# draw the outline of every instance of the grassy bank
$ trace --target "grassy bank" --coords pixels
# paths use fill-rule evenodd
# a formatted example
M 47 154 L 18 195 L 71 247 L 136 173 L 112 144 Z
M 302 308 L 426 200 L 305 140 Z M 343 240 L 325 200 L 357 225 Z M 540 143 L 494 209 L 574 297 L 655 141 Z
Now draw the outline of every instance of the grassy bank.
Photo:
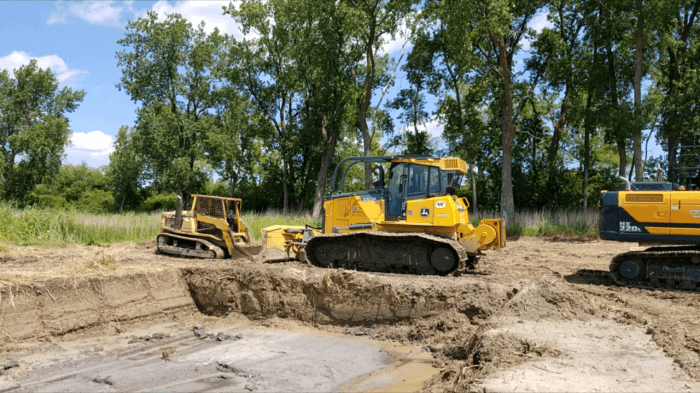
M 139 243 L 154 240 L 159 230 L 161 213 L 90 214 L 72 210 L 55 210 L 38 208 L 18 209 L 6 204 L 0 204 L 0 243 L 16 245 L 27 245 L 59 247 L 71 244 L 83 244 L 92 245 L 130 241 Z M 578 236 L 595 233 L 596 211 L 562 211 L 556 212 L 534 211 L 522 211 L 518 213 L 508 229 L 509 234 L 529 236 L 568 233 Z M 269 226 L 282 224 L 289 225 L 301 225 L 308 224 L 316 227 L 320 226 L 320 221 L 312 219 L 309 214 L 295 215 L 284 215 L 278 212 L 246 213 L 242 217 L 248 225 L 254 240 L 260 240 L 260 229 Z M 483 218 L 498 217 L 494 212 L 482 212 L 471 216 L 471 221 L 475 225 Z
M 566 233 L 578 236 L 596 234 L 597 210 L 557 211 L 536 210 L 534 211 L 516 211 L 514 220 L 509 220 L 508 231 L 508 235 L 536 236 Z M 477 225 L 481 219 L 499 217 L 497 213 L 484 211 L 476 215 L 472 214 L 469 219 L 473 225 Z

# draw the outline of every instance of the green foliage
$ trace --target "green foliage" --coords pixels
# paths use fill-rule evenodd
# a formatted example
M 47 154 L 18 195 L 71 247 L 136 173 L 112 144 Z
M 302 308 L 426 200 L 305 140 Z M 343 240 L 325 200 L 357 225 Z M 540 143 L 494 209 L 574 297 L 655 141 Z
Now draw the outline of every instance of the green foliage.
M 109 184 L 115 195 L 115 199 L 119 206 L 121 212 L 124 208 L 133 209 L 138 205 L 142 189 L 141 185 L 145 170 L 143 157 L 134 142 L 134 133 L 128 131 L 128 127 L 122 126 L 119 130 L 114 146 L 114 150 L 110 155 L 110 162 L 106 172 L 109 180 Z
M 145 199 L 145 201 L 140 205 L 139 209 L 143 211 L 149 212 L 162 211 L 168 211 L 175 210 L 178 198 L 176 193 L 169 193 L 167 194 L 158 194 L 152 195 Z
M 194 29 L 180 14 L 167 15 L 161 22 L 156 12 L 149 11 L 147 16 L 127 23 L 125 37 L 117 42 L 126 50 L 117 52 L 118 66 L 122 67 L 122 78 L 117 87 L 126 91 L 134 101 L 140 103 L 132 150 L 144 159 L 146 180 L 153 181 L 157 189 L 166 190 L 176 189 L 187 200 L 187 194 L 203 186 L 206 174 L 195 167 L 195 161 L 203 159 L 205 134 L 213 121 L 206 111 L 215 105 L 214 82 L 211 71 L 215 64 L 216 55 L 223 40 L 216 29 L 212 34 L 205 34 L 203 24 Z M 120 194 L 125 195 L 129 190 L 130 181 L 119 181 Z
M 114 210 L 114 199 L 111 191 L 107 190 L 108 178 L 101 170 L 90 168 L 84 163 L 80 165 L 63 165 L 52 179 L 46 183 L 37 185 L 27 196 L 24 201 L 29 205 L 58 209 L 72 208 L 82 211 L 94 213 L 104 213 Z
M 0 191 L 5 199 L 11 199 L 23 204 L 25 195 L 38 184 L 54 175 L 59 169 L 63 155 L 70 133 L 68 121 L 65 115 L 74 111 L 85 96 L 85 91 L 75 91 L 67 87 L 59 89 L 58 80 L 51 70 L 39 68 L 35 60 L 31 60 L 29 64 L 20 67 L 12 74 L 7 70 L 0 71 L 0 177 L 2 184 Z

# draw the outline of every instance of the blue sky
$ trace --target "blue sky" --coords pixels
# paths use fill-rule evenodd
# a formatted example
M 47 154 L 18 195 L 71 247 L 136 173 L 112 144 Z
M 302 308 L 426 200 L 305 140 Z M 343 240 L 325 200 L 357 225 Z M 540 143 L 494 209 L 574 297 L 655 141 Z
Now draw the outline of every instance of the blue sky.
M 148 9 L 157 10 L 159 14 L 179 12 L 195 24 L 202 20 L 207 21 L 207 30 L 211 31 L 215 26 L 226 33 L 241 37 L 236 25 L 230 17 L 221 15 L 221 7 L 229 2 L 111 2 L 0 2 L 0 69 L 15 69 L 35 58 L 41 68 L 50 67 L 58 77 L 61 85 L 86 90 L 86 97 L 78 109 L 68 116 L 73 133 L 72 146 L 67 149 L 65 163 L 76 164 L 84 162 L 95 168 L 108 163 L 113 141 L 120 126 L 134 124 L 136 106 L 126 93 L 115 88 L 121 75 L 115 55 L 122 47 L 116 42 L 124 36 L 124 27 L 127 20 L 133 20 L 145 14 Z
M 124 36 L 124 27 L 127 20 L 133 20 L 145 14 L 147 10 L 154 10 L 161 14 L 178 12 L 195 25 L 204 19 L 207 32 L 217 27 L 223 32 L 238 37 L 242 37 L 237 25 L 230 17 L 221 15 L 222 6 L 227 5 L 230 1 L 186 1 L 172 2 L 162 1 L 116 2 L 111 1 L 91 2 L 51 2 L 29 1 L 25 2 L 0 2 L 0 67 L 11 70 L 36 59 L 42 68 L 51 67 L 62 85 L 85 90 L 87 94 L 79 109 L 69 116 L 72 132 L 72 146 L 67 149 L 65 163 L 76 164 L 84 162 L 93 167 L 107 165 L 115 136 L 120 126 L 134 124 L 136 106 L 125 93 L 115 87 L 121 75 L 115 55 L 122 47 L 116 42 Z M 383 99 L 382 106 L 407 84 L 400 70 L 394 86 Z M 386 44 L 383 52 L 398 58 L 401 53 L 402 37 Z M 436 119 L 424 125 L 431 135 L 439 138 L 443 128 Z M 548 24 L 545 14 L 541 13 L 534 18 L 529 26 L 539 31 Z M 428 111 L 432 112 L 436 98 L 429 97 Z M 525 41 L 523 49 L 528 50 L 529 44 Z M 410 51 L 410 43 L 405 48 L 406 52 Z

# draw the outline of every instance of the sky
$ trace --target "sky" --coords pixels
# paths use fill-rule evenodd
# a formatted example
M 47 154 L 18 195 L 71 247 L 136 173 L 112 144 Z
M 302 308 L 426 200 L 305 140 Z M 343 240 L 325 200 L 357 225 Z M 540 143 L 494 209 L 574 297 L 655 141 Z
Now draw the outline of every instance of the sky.
M 76 111 L 68 115 L 72 132 L 71 145 L 67 148 L 64 163 L 79 164 L 83 162 L 92 167 L 107 165 L 116 135 L 121 125 L 132 126 L 136 118 L 136 105 L 125 92 L 117 88 L 122 71 L 117 66 L 116 52 L 123 49 L 116 41 L 124 37 L 126 20 L 134 20 L 152 10 L 160 13 L 180 13 L 194 25 L 206 21 L 206 31 L 210 32 L 217 26 L 221 32 L 241 38 L 242 34 L 237 24 L 228 16 L 221 15 L 223 6 L 228 5 L 230 1 L 143 1 L 55 2 L 33 1 L 19 2 L 1 1 L 0 9 L 0 69 L 14 70 L 35 58 L 41 68 L 51 67 L 61 85 L 84 90 L 87 96 Z M 395 84 L 383 99 L 382 106 L 402 88 L 408 87 L 403 74 L 398 71 Z M 386 45 L 383 52 L 399 58 L 404 42 L 402 38 L 398 37 Z M 434 119 L 424 126 L 433 137 L 440 137 L 443 127 Z M 534 18 L 530 26 L 539 31 L 549 24 L 542 12 Z M 428 97 L 428 111 L 433 112 L 435 104 L 435 97 Z M 410 43 L 404 47 L 404 60 L 411 48 Z M 529 49 L 529 44 L 525 41 L 523 49 Z

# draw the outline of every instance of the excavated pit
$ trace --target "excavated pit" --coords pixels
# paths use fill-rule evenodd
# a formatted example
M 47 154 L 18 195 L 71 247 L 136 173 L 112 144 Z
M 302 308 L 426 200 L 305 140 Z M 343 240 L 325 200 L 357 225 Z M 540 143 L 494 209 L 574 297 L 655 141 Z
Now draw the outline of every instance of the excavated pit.
M 574 244 L 579 250 L 572 255 L 572 244 L 530 239 L 508 243 L 516 252 L 501 249 L 486 256 L 477 270 L 457 277 L 410 276 L 315 268 L 301 263 L 258 264 L 226 260 L 205 263 L 153 254 L 153 245 L 130 245 L 127 250 L 86 248 L 80 255 L 33 251 L 34 255 L 15 254 L 0 256 L 0 357 L 4 361 L 27 353 L 27 347 L 61 344 L 90 337 L 119 337 L 131 331 L 173 321 L 184 327 L 193 323 L 241 318 L 254 325 L 296 332 L 303 329 L 324 334 L 409 346 L 429 357 L 420 379 L 403 388 L 433 391 L 498 390 L 620 390 L 625 391 L 699 389 L 697 330 L 682 318 L 669 322 L 662 312 L 682 303 L 683 310 L 692 310 L 700 299 L 696 294 L 666 295 L 610 286 L 600 277 L 583 283 L 567 259 L 579 254 L 588 259 L 574 266 L 595 268 L 618 250 L 613 248 L 600 253 L 602 242 Z M 385 385 L 386 372 L 360 378 L 339 390 L 371 390 Z M 0 391 L 16 380 L 20 386 L 28 371 L 11 367 L 0 379 Z M 392 378 L 399 380 L 417 372 L 410 367 L 391 366 Z M 586 374 L 597 376 L 589 386 L 584 383 Z M 652 310 L 649 301 L 658 306 Z M 115 265 L 101 266 L 106 261 Z

